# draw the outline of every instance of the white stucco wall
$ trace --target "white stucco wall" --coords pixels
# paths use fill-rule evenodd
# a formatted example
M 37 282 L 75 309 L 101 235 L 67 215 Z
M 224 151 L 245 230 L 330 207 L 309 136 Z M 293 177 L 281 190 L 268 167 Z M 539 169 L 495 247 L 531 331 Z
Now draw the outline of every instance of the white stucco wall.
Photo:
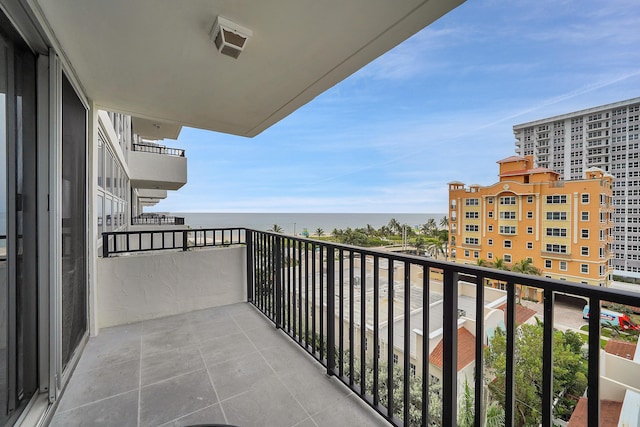
M 97 278 L 97 316 L 99 328 L 129 323 L 239 302 L 246 301 L 246 247 L 227 247 L 224 248 L 201 249 L 184 252 L 158 252 L 137 254 L 126 256 L 98 259 Z

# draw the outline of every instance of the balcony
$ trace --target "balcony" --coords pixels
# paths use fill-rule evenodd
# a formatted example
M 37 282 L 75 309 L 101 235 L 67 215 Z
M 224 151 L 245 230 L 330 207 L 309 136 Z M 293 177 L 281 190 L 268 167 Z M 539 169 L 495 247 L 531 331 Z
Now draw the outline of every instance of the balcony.
M 539 402 L 524 402 L 537 408 L 540 425 L 552 426 L 558 390 L 554 391 L 553 346 L 557 294 L 573 295 L 588 301 L 592 309 L 584 355 L 587 372 L 586 405 L 590 427 L 598 424 L 600 403 L 616 398 L 624 411 L 625 396 L 637 392 L 635 384 L 627 385 L 600 346 L 600 301 L 640 306 L 639 294 L 483 268 L 243 229 L 214 229 L 105 233 L 104 257 L 98 260 L 98 310 L 101 333 L 90 339 L 54 418 L 54 425 L 82 424 L 82 420 L 111 416 L 115 424 L 125 425 L 124 416 L 134 425 L 225 423 L 241 425 L 429 425 L 426 421 L 454 426 L 464 398 L 464 379 L 470 386 L 474 419 L 484 420 L 484 401 L 501 401 L 507 426 L 518 425 L 516 366 L 521 307 L 517 302 L 517 286 L 538 289 L 545 297 L 538 317 L 543 323 L 539 358 L 543 369 L 528 380 L 539 388 Z M 485 346 L 498 327 L 506 338 L 504 384 L 498 384 L 486 369 Z M 500 282 L 504 291 L 481 286 L 487 282 Z M 626 361 L 623 369 L 640 371 L 640 365 Z M 427 397 L 436 390 L 440 407 Z
M 154 213 L 145 213 L 131 218 L 131 225 L 185 225 L 185 217 L 180 217 Z
M 131 186 L 140 189 L 173 190 L 178 190 L 187 183 L 187 160 L 184 153 L 184 150 L 169 148 L 159 145 L 132 144 L 132 151 L 129 152 L 128 162 L 130 173 Z

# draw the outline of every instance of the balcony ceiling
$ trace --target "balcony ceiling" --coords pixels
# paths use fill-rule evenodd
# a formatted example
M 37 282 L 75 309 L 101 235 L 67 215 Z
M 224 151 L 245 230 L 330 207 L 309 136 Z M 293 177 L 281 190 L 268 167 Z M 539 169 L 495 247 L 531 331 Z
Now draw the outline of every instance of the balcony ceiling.
M 301 0 L 184 0 L 33 0 L 29 2 L 46 22 L 44 26 L 50 37 L 55 38 L 87 96 L 101 108 L 124 112 L 162 125 L 189 126 L 245 136 L 255 136 L 460 4 L 465 0 L 403 0 L 329 0 L 323 1 Z M 239 58 L 235 59 L 219 54 L 208 36 L 216 16 L 221 16 L 251 30 L 253 34 Z

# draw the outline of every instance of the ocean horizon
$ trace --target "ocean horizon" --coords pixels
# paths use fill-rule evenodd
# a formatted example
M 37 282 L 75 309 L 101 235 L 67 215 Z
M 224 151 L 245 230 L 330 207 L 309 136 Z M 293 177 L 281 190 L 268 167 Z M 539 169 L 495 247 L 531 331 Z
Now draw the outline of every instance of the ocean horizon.
M 318 228 L 323 229 L 325 234 L 330 234 L 333 229 L 362 228 L 368 224 L 377 229 L 388 224 L 390 220 L 394 218 L 400 223 L 413 227 L 418 227 L 432 218 L 439 224 L 440 220 L 448 214 L 442 213 L 427 213 L 423 214 L 409 213 L 272 213 L 212 213 L 172 212 L 171 215 L 185 218 L 185 224 L 195 228 L 234 227 L 243 227 L 264 230 L 271 229 L 275 223 L 281 227 L 286 234 L 301 234 L 305 228 L 310 234 L 315 234 Z

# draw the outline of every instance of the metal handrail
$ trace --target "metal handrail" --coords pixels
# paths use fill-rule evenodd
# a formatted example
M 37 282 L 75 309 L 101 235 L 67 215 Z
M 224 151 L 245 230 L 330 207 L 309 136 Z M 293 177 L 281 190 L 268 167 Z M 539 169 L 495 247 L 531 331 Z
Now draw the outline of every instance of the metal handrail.
M 160 145 L 138 144 L 132 143 L 132 151 L 144 152 L 157 154 L 174 156 L 179 157 L 185 157 L 185 149 L 170 148 L 165 146 Z

